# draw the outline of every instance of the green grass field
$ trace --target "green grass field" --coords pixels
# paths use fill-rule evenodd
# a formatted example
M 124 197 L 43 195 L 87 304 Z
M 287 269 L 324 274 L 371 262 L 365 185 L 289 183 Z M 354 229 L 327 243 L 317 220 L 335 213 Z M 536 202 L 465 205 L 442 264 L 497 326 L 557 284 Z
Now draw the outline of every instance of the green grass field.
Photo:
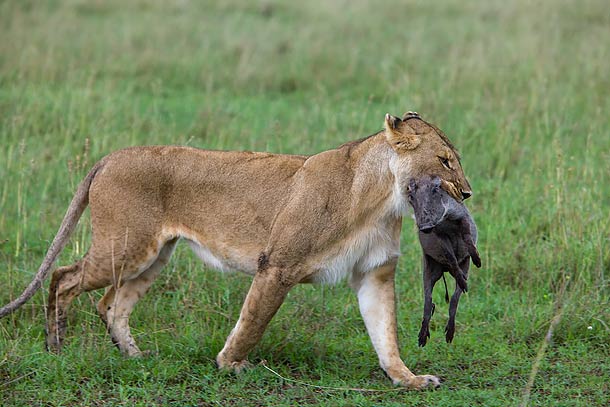
M 180 245 L 172 261 L 132 316 L 132 328 L 141 348 L 153 352 L 148 358 L 126 361 L 114 347 L 94 309 L 101 292 L 81 295 L 71 310 L 66 348 L 59 357 L 44 351 L 46 287 L 17 312 L 0 321 L 0 404 L 7 406 L 149 405 L 202 406 L 322 405 L 337 406 L 519 406 L 608 406 L 610 397 L 610 13 L 604 0 L 478 1 L 349 1 L 265 2 L 230 1 L 0 0 L 0 306 L 17 296 L 35 274 L 78 183 L 95 161 L 113 150 L 132 145 L 177 144 L 208 148 L 312 154 L 379 131 L 386 111 L 396 115 L 412 109 L 443 129 L 457 146 L 475 194 L 467 203 L 478 224 L 483 267 L 471 272 L 470 291 L 461 301 L 454 344 L 443 341 L 447 307 L 437 286 L 431 340 L 425 348 L 416 347 L 423 305 L 419 248 L 412 219 L 404 220 L 397 286 L 399 334 L 402 358 L 416 374 L 438 374 L 445 383 L 437 391 L 409 392 L 394 389 L 379 367 L 359 313 L 356 299 L 345 283 L 337 286 L 298 286 L 290 295 L 250 358 L 254 365 L 263 360 L 285 380 L 259 365 L 239 376 L 217 371 L 213 361 L 237 318 L 250 281 L 248 276 L 207 271 L 185 245 Z M 86 252 L 90 229 L 86 215 L 58 263 L 65 264 Z M 558 321 L 549 344 L 544 340 L 553 319 Z M 536 375 L 528 397 L 525 393 L 533 370 Z

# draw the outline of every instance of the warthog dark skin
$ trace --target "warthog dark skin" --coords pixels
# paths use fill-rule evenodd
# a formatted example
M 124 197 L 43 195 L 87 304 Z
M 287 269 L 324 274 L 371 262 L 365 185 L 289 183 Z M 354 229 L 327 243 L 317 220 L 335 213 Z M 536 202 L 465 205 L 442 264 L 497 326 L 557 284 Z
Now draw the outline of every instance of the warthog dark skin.
M 470 260 L 479 268 L 482 264 L 476 247 L 477 237 L 477 228 L 467 208 L 460 202 L 451 197 L 441 186 L 441 179 L 437 177 L 429 177 L 416 180 L 411 178 L 408 188 L 408 201 L 414 210 L 415 218 L 419 231 L 419 238 L 423 253 L 424 310 L 421 328 L 419 335 L 419 346 L 424 346 L 430 336 L 429 323 L 435 307 L 432 301 L 432 291 L 436 283 L 443 275 L 446 270 L 456 279 L 456 287 L 451 299 L 449 309 L 449 319 L 445 329 L 447 342 L 450 343 L 453 339 L 455 331 L 455 318 L 461 293 L 467 291 L 467 282 Z

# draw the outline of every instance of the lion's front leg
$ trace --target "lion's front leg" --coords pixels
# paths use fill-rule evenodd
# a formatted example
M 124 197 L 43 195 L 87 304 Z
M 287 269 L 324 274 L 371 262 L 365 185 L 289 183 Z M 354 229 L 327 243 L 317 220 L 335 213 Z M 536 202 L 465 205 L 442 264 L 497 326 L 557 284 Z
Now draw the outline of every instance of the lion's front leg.
M 435 387 L 441 383 L 437 377 L 429 375 L 416 376 L 408 369 L 400 358 L 397 337 L 394 283 L 396 261 L 391 261 L 385 265 L 366 273 L 354 272 L 351 283 L 358 297 L 360 311 L 363 318 L 372 343 L 378 356 L 381 367 L 392 380 L 396 384 L 415 389 L 422 389 L 430 386 Z
M 258 271 L 254 278 L 241 310 L 239 319 L 226 341 L 224 347 L 217 356 L 216 360 L 219 368 L 225 368 L 240 371 L 249 364 L 246 359 L 248 354 L 261 338 L 268 324 L 283 302 L 288 292 L 295 284 L 279 268 L 270 268 Z

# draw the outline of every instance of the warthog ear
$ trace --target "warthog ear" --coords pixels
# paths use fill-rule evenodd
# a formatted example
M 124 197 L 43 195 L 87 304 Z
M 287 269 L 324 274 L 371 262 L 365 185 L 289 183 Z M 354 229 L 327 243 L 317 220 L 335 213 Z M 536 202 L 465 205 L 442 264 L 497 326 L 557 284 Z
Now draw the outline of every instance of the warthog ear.
M 441 181 L 442 181 L 440 177 L 436 176 L 435 175 L 432 179 L 432 182 L 434 186 L 439 187 L 441 186 Z
M 403 125 L 403 121 L 399 118 L 386 113 L 384 126 L 387 140 L 394 150 L 398 152 L 406 150 L 411 150 L 416 148 L 420 144 L 421 140 L 419 136 L 415 134 L 409 126 Z
M 408 193 L 409 192 L 412 192 L 416 190 L 417 188 L 417 182 L 415 179 L 411 178 L 409 181 L 407 188 Z

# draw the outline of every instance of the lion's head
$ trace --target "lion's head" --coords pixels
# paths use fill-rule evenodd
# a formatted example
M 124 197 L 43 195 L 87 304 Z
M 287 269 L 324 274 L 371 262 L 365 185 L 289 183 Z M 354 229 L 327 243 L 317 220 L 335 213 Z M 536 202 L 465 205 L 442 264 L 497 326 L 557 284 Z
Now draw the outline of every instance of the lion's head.
M 388 114 L 385 118 L 385 130 L 386 140 L 397 154 L 398 159 L 394 166 L 396 175 L 401 186 L 406 188 L 409 178 L 420 178 L 424 176 L 437 176 L 441 178 L 443 188 L 458 201 L 466 199 L 472 195 L 471 187 L 464 174 L 460 161 L 460 156 L 453 145 L 440 129 L 425 121 L 417 113 L 407 112 L 402 119 Z

